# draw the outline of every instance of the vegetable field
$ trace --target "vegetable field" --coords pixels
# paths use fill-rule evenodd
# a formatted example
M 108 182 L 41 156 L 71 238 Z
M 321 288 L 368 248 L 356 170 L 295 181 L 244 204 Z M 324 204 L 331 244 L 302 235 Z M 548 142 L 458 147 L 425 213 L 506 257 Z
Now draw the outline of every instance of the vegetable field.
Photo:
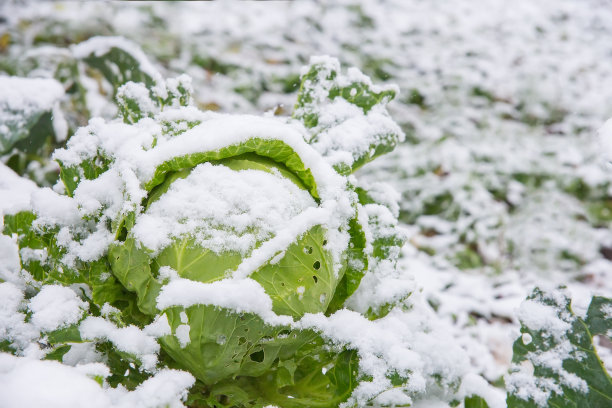
M 604 408 L 612 406 L 612 44 L 612 5 L 603 0 L 431 1 L 410 0 L 314 2 L 43 2 L 10 0 L 0 5 L 0 407 L 279 408 L 375 407 Z

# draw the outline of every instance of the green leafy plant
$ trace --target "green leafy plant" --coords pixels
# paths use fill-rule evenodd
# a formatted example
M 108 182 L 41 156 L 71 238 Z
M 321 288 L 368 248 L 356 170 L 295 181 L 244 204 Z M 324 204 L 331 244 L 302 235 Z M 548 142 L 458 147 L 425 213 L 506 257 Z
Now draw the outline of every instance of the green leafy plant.
M 508 392 L 507 407 L 608 407 L 612 399 L 612 380 L 601 362 L 594 345 L 594 337 L 602 335 L 610 339 L 612 299 L 597 296 L 592 298 L 585 317 L 576 316 L 570 305 L 570 298 L 566 292 L 558 291 L 543 291 L 536 288 L 523 304 L 519 313 L 522 324 L 521 335 L 514 344 L 513 368 L 507 379 Z
M 303 79 L 294 120 L 217 115 L 190 107 L 190 79 L 184 76 L 164 81 L 151 75 L 121 76 L 122 66 L 136 62 L 116 55 L 122 51 L 114 46 L 105 53 L 83 49 L 76 52 L 114 84 L 133 78 L 143 83 L 127 82 L 115 90 L 120 121 L 93 120 L 53 154 L 60 166 L 63 195 L 42 189 L 40 207 L 4 216 L 4 232 L 20 248 L 20 265 L 30 278 L 34 293 L 47 286 L 79 286 L 84 311 L 76 323 L 57 325 L 45 333 L 45 358 L 61 361 L 75 343 L 92 342 L 106 358 L 111 372 L 98 381 L 134 388 L 162 366 L 186 370 L 198 380 L 187 398 L 192 407 L 261 407 L 272 404 L 284 407 L 333 407 L 356 399 L 354 392 L 360 383 L 372 381 L 372 376 L 361 368 L 358 348 L 330 336 L 315 325 L 300 321 L 305 315 L 326 317 L 345 307 L 366 274 L 376 274 L 395 265 L 403 239 L 390 208 L 348 174 L 393 147 L 402 136 L 383 108 L 394 92 L 390 90 L 377 91 L 365 76 L 349 82 L 333 59 L 315 62 Z M 313 132 L 313 122 L 325 103 L 341 105 L 347 122 L 346 109 L 360 124 L 386 123 L 393 133 L 353 135 L 365 139 L 351 151 L 345 144 L 316 144 L 333 136 L 336 125 L 319 123 Z M 365 316 L 372 320 L 385 316 L 411 293 L 406 291 L 372 301 Z M 121 334 L 136 330 L 152 334 L 143 351 L 120 342 Z M 408 374 L 390 370 L 387 374 L 396 388 L 407 381 Z M 19 354 L 23 348 L 6 337 L 3 349 Z M 117 68 L 108 68 L 107 59 L 117 62 Z

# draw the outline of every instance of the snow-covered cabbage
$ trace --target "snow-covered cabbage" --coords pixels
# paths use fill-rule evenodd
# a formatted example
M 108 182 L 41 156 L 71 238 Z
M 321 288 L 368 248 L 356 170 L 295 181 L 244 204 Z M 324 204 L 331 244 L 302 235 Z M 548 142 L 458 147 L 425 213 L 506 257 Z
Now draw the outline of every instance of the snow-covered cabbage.
M 395 94 L 394 88 L 373 86 L 368 78 L 355 69 L 342 74 L 337 60 L 317 57 L 305 71 L 293 118 L 227 115 L 201 111 L 190 105 L 190 80 L 187 76 L 144 83 L 128 82 L 116 90 L 120 119 L 110 121 L 94 118 L 53 155 L 61 167 L 62 185 L 34 192 L 32 209 L 5 216 L 3 233 L 18 246 L 22 271 L 4 272 L 4 285 L 22 284 L 24 272 L 34 292 L 41 291 L 29 304 L 32 315 L 29 338 L 2 334 L 3 348 L 21 356 L 39 332 L 46 336 L 41 354 L 65 362 L 78 344 L 97 344 L 90 352 L 105 354 L 110 370 L 99 379 L 132 388 L 164 366 L 189 371 L 198 381 L 189 394 L 190 402 L 207 406 L 264 406 L 270 404 L 286 407 L 336 406 L 347 401 L 365 401 L 408 380 L 410 368 L 392 365 L 381 371 L 361 362 L 359 346 L 335 335 L 319 321 L 348 306 L 364 315 L 349 311 L 364 323 L 382 317 L 411 293 L 412 285 L 401 285 L 381 293 L 357 291 L 364 275 L 388 274 L 394 268 L 402 241 L 395 206 L 374 199 L 382 195 L 363 187 L 351 173 L 365 163 L 392 149 L 404 136 L 386 112 L 385 105 Z M 42 301 L 32 302 L 51 287 L 69 292 L 57 315 L 36 317 Z M 24 298 L 16 291 L 15 313 Z

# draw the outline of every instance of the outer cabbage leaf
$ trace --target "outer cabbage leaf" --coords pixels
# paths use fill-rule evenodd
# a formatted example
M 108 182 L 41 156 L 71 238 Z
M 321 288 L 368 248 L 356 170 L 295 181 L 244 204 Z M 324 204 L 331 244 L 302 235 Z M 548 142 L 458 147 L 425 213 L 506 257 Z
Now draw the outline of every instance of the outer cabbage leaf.
M 401 247 L 406 239 L 397 227 L 396 216 L 392 214 L 396 209 L 388 207 L 389 203 L 379 203 L 371 192 L 362 187 L 354 187 L 359 201 L 358 210 L 361 214 L 359 218 L 352 219 L 349 224 L 349 231 L 351 238 L 348 254 L 347 269 L 339 285 L 329 309 L 327 313 L 331 313 L 345 306 L 345 302 L 359 287 L 364 276 L 368 273 L 376 274 L 379 268 L 390 266 L 395 269 Z M 411 293 L 407 293 L 399 299 L 395 299 L 383 304 L 372 307 L 364 314 L 370 319 L 375 319 L 383 317 L 389 313 L 393 307 L 405 300 Z M 373 214 L 368 214 L 366 206 L 377 207 L 378 211 Z M 375 215 L 381 212 L 392 218 L 393 222 Z M 368 242 L 364 228 L 367 228 L 370 237 Z
M 41 185 L 51 185 L 56 182 L 57 174 L 45 166 L 49 163 L 48 157 L 55 146 L 66 136 L 64 130 L 66 123 L 59 108 L 60 101 L 64 99 L 64 89 L 61 84 L 53 79 L 10 77 L 0 77 L 0 139 L 0 155 L 7 154 L 11 155 L 4 158 L 4 163 L 18 174 L 27 176 Z M 39 164 L 44 171 L 34 170 L 33 162 Z
M 3 234 L 11 236 L 16 235 L 18 244 L 21 251 L 20 258 L 22 267 L 29 271 L 36 280 L 43 282 L 53 282 L 59 279 L 66 280 L 65 283 L 72 283 L 73 279 L 75 281 L 80 278 L 74 275 L 70 277 L 58 272 L 62 270 L 59 260 L 63 255 L 64 251 L 56 245 L 55 236 L 56 230 L 40 229 L 35 229 L 33 225 L 36 215 L 27 211 L 23 211 L 16 214 L 4 216 L 4 225 Z M 28 252 L 31 255 L 24 259 L 24 255 Z
M 196 373 L 209 377 L 207 383 L 226 376 L 212 385 L 201 384 L 191 397 L 194 406 L 215 407 L 263 407 L 271 404 L 284 407 L 335 407 L 348 399 L 357 382 L 357 355 L 353 350 L 333 351 L 318 334 L 311 331 L 291 331 L 286 328 L 265 326 L 257 316 L 246 314 L 241 315 L 208 306 L 196 306 L 188 309 L 191 343 L 181 350 L 191 350 L 193 360 L 183 359 L 179 361 L 205 361 L 205 367 L 194 363 Z M 206 339 L 208 347 L 201 349 L 209 352 L 204 356 L 196 346 L 191 346 L 194 339 Z M 180 308 L 172 312 L 171 325 L 180 325 Z M 176 352 L 181 353 L 180 346 L 172 336 L 167 336 L 161 341 L 172 341 Z M 193 325 L 192 318 L 201 318 L 203 322 L 213 322 L 212 328 L 201 324 Z M 239 372 L 236 377 L 229 377 L 230 371 Z M 236 335 L 227 339 L 228 329 Z M 231 370 L 222 368 L 224 362 L 230 365 Z M 229 327 L 223 327 L 229 321 Z
M 358 287 L 363 277 L 367 271 L 369 260 L 366 250 L 367 243 L 365 234 L 361 225 L 357 219 L 353 218 L 349 223 L 350 244 L 347 253 L 347 264 L 345 272 L 337 287 L 332 300 L 326 313 L 330 314 L 344 307 L 345 302 L 355 291 Z
M 100 71 L 106 80 L 113 86 L 114 92 L 116 94 L 120 86 L 131 81 L 145 84 L 149 87 L 155 86 L 155 82 L 159 75 L 148 60 L 140 48 L 134 44 L 122 38 L 114 37 L 95 37 L 79 44 L 73 48 L 73 52 L 77 58 L 82 59 L 87 65 Z
M 266 325 L 260 317 L 252 314 L 239 314 L 224 308 L 207 305 L 197 305 L 188 308 L 176 307 L 165 310 L 173 335 L 163 336 L 160 341 L 166 352 L 181 366 L 186 368 L 204 383 L 209 385 L 228 378 L 232 378 L 238 375 L 258 376 L 267 372 L 282 351 L 289 354 L 304 342 L 309 342 L 309 338 L 289 335 L 288 327 Z M 182 344 L 175 334 L 178 326 L 189 324 L 189 344 Z
M 294 109 L 293 117 L 301 121 L 310 131 L 309 143 L 330 161 L 336 170 L 342 174 L 350 174 L 378 156 L 393 150 L 397 143 L 404 139 L 404 135 L 400 128 L 388 117 L 385 106 L 397 93 L 397 87 L 383 87 L 373 85 L 370 79 L 356 69 L 350 69 L 346 75 L 340 74 L 340 65 L 337 60 L 327 57 L 319 57 L 311 59 L 311 65 L 303 75 L 296 105 Z
M 358 382 L 358 359 L 356 351 L 352 350 L 336 351 L 328 351 L 323 341 L 315 339 L 310 344 L 297 351 L 295 356 L 291 360 L 283 361 L 273 374 L 272 381 L 269 376 L 261 376 L 256 383 L 260 390 L 264 391 L 265 397 L 277 406 L 292 408 L 311 407 L 329 408 L 336 407 L 349 398 Z M 290 384 L 285 383 L 289 380 Z
M 585 323 L 589 331 L 592 336 L 601 335 L 605 335 L 610 338 L 612 334 L 612 299 L 600 296 L 596 296 L 592 298 L 587 314 Z
M 270 140 L 258 138 L 251 138 L 245 142 L 223 148 L 215 151 L 201 152 L 175 157 L 163 163 L 157 167 L 154 176 L 145 185 L 145 190 L 150 191 L 156 186 L 164 182 L 165 178 L 169 173 L 192 168 L 202 163 L 210 161 L 217 161 L 228 158 L 236 158 L 244 154 L 251 153 L 270 159 L 285 167 L 301 181 L 315 199 L 319 198 L 315 181 L 310 169 L 306 168 L 300 157 L 290 146 L 279 140 Z
M 489 406 L 486 401 L 482 398 L 476 395 L 471 395 L 473 396 L 466 397 L 464 401 L 464 407 L 467 408 L 489 408 Z
M 71 130 L 87 123 L 90 113 L 87 105 L 88 93 L 94 91 L 85 87 L 84 82 L 91 77 L 84 78 L 93 73 L 92 70 L 79 69 L 79 61 L 65 48 L 46 45 L 45 47 L 30 49 L 19 59 L 19 74 L 23 76 L 46 77 L 51 77 L 60 82 L 66 92 L 62 102 L 62 110 Z M 98 73 L 96 70 L 93 80 Z
M 529 321 L 522 321 L 522 336 L 514 342 L 513 368 L 506 380 L 508 391 L 507 402 L 509 408 L 532 408 L 545 406 L 552 407 L 600 408 L 609 407 L 612 402 L 612 381 L 597 354 L 593 344 L 593 335 L 604 334 L 609 337 L 612 326 L 612 300 L 607 298 L 593 297 L 585 319 L 576 316 L 571 309 L 569 296 L 562 292 L 548 293 L 536 288 L 527 300 L 540 311 L 546 313 L 530 317 L 534 319 L 547 319 L 546 323 L 537 328 L 528 317 Z M 525 371 L 525 365 L 533 365 L 533 375 Z
M 113 245 L 109 251 L 109 260 L 114 274 L 126 289 L 137 294 L 139 307 L 143 313 L 154 315 L 157 311 L 155 300 L 162 286 L 157 277 L 157 272 L 161 267 L 168 266 L 178 272 L 179 276 L 196 281 L 207 283 L 226 278 L 226 271 L 235 269 L 242 260 L 240 254 L 228 252 L 218 254 L 194 244 L 192 239 L 186 237 L 175 242 L 153 258 L 149 251 L 138 246 L 133 238 L 128 238 L 124 243 Z M 323 248 L 324 234 L 321 226 L 316 226 L 286 250 L 285 254 L 276 264 L 267 264 L 252 273 L 251 278 L 259 282 L 272 299 L 274 311 L 278 314 L 284 314 L 299 317 L 306 313 L 325 312 L 341 276 L 334 273 L 330 254 Z
M 113 274 L 127 290 L 136 294 L 138 307 L 143 313 L 153 316 L 157 314 L 156 299 L 162 285 L 153 276 L 151 272 L 151 259 L 149 253 L 145 249 L 139 248 L 133 238 L 128 238 L 124 243 L 112 245 L 109 249 L 108 258 Z
M 73 196 L 74 191 L 83 179 L 91 180 L 95 179 L 106 171 L 107 171 L 112 160 L 101 152 L 98 152 L 93 158 L 84 160 L 77 165 L 71 166 L 64 165 L 61 160 L 57 160 L 60 167 L 60 177 L 65 187 L 67 196 Z
M 383 235 L 379 233 L 374 235 L 372 244 L 373 248 L 373 257 L 380 259 L 397 258 L 399 249 L 402 247 L 406 239 L 395 226 L 390 224 L 380 225 L 381 221 L 369 217 L 368 221 L 369 225 L 378 224 L 378 229 L 387 228 L 387 234 Z M 393 217 L 397 219 L 397 214 L 398 208 L 390 208 L 389 203 L 381 202 L 375 198 L 372 192 L 362 187 L 356 187 L 356 192 L 358 196 L 359 203 L 362 205 L 373 204 L 382 206 L 387 208 Z
M 78 325 L 71 325 L 69 327 L 57 330 L 46 335 L 46 340 L 48 344 L 44 359 L 51 360 L 62 361 L 63 357 L 72 347 L 72 343 L 81 343 L 82 341 L 78 327 Z M 48 351 L 49 347 L 53 350 Z
M 152 88 L 141 83 L 127 82 L 118 89 L 116 97 L 119 112 L 125 123 L 133 124 L 145 117 L 154 117 L 155 114 L 167 107 L 173 107 L 188 106 L 191 101 L 192 90 L 190 77 L 183 75 L 176 78 L 170 78 L 164 81 L 160 81 Z
M 61 261 L 67 251 L 56 242 L 56 228 L 41 227 L 33 225 L 37 215 L 30 212 L 24 211 L 13 215 L 5 215 L 3 235 L 17 235 L 20 251 L 20 259 L 22 267 L 30 273 L 35 280 L 44 284 L 61 284 L 67 286 L 80 283 L 88 285 L 91 290 L 91 298 L 83 291 L 82 295 L 95 304 L 100 306 L 108 303 L 122 311 L 122 317 L 126 323 L 142 323 L 148 320 L 136 307 L 136 297 L 132 294 L 112 275 L 109 263 L 105 257 L 90 263 L 77 261 L 75 266 L 69 267 Z
M 300 317 L 305 313 L 312 313 L 325 312 L 344 272 L 335 273 L 330 252 L 325 249 L 325 230 L 320 226 L 315 226 L 297 241 L 289 246 L 280 260 L 274 264 L 268 263 L 261 268 L 253 272 L 250 277 L 260 283 L 271 298 L 273 303 L 273 311 L 278 314 Z
M 36 153 L 45 143 L 50 138 L 54 136 L 52 121 L 52 116 L 50 112 L 40 111 L 29 115 L 14 113 L 18 116 L 25 119 L 24 121 L 4 121 L 0 122 L 0 154 L 7 153 L 14 147 L 19 151 L 30 153 Z M 0 118 L 6 113 L 0 112 Z

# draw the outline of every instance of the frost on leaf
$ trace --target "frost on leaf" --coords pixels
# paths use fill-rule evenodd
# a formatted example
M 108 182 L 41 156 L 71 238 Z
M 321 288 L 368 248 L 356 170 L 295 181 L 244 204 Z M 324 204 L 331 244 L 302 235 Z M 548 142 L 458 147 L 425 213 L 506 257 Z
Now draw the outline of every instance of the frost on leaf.
M 546 292 L 536 288 L 519 309 L 522 336 L 518 338 L 514 344 L 513 364 L 510 373 L 506 379 L 508 394 L 507 402 L 509 408 L 527 408 L 560 406 L 585 407 L 607 407 L 612 399 L 612 382 L 596 352 L 593 343 L 593 336 L 600 334 L 609 336 L 612 320 L 606 314 L 606 309 L 612 305 L 612 300 L 601 297 L 593 297 L 585 319 L 576 316 L 572 310 L 569 297 L 565 289 Z

